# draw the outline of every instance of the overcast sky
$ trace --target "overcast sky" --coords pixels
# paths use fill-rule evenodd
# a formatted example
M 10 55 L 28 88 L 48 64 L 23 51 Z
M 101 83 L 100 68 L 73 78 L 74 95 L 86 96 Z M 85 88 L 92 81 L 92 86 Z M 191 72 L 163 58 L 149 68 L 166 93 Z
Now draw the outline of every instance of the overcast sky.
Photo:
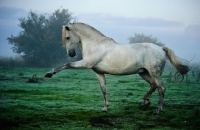
M 30 10 L 42 14 L 48 13 L 49 14 L 53 13 L 56 9 L 63 8 L 68 9 L 79 22 L 83 22 L 92 26 L 107 36 L 112 38 L 116 41 L 120 43 L 128 43 L 128 38 L 136 33 L 142 33 L 156 37 L 167 46 L 174 50 L 177 56 L 185 59 L 190 60 L 195 56 L 194 62 L 200 62 L 200 0 L 131 0 L 55 0 L 0 0 L 0 56 L 11 56 L 16 55 L 12 53 L 11 46 L 7 44 L 6 38 L 13 34 L 15 37 L 20 31 L 18 18 L 26 17 Z

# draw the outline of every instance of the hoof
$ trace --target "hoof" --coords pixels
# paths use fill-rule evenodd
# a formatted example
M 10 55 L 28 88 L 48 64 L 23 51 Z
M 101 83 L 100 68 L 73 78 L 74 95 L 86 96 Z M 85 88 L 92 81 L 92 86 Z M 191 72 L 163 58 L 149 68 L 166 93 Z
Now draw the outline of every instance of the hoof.
M 157 115 L 161 112 L 159 110 L 155 110 L 152 114 L 153 115 Z
M 53 74 L 49 72 L 47 73 L 46 74 L 44 77 L 50 78 L 54 75 Z
M 101 110 L 101 112 L 107 112 L 107 110 Z
M 107 112 L 107 110 L 108 109 L 104 108 L 100 111 L 103 112 Z
M 148 108 L 150 107 L 150 103 L 149 101 L 146 105 L 145 103 L 145 107 Z

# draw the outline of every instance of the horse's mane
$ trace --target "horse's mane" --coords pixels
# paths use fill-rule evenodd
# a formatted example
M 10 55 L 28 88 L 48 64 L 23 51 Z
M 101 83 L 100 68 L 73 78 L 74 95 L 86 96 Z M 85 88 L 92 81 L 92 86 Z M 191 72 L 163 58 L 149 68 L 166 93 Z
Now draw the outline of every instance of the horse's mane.
M 82 26 L 86 28 L 99 35 L 106 38 L 107 39 L 111 40 L 116 43 L 113 39 L 106 36 L 98 30 L 91 26 L 87 24 L 79 22 L 75 22 L 77 23 L 70 23 L 70 25 L 74 28 L 72 29 L 76 30 L 76 26 Z
M 90 29 L 100 35 L 106 37 L 106 36 L 99 31 L 93 27 L 84 23 L 78 22 L 72 24 L 77 25 L 79 25 L 84 26 Z

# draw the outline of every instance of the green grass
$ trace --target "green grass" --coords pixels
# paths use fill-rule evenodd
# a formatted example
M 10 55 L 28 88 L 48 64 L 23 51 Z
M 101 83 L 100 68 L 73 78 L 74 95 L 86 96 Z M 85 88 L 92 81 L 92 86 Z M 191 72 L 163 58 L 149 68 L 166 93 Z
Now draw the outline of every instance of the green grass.
M 194 77 L 190 74 L 191 83 L 187 86 L 184 80 L 181 84 L 173 83 L 167 83 L 166 80 L 168 72 L 165 72 L 163 76 L 163 80 L 167 90 L 166 90 L 164 102 L 164 110 L 158 115 L 152 115 L 153 110 L 157 108 L 158 98 L 158 92 L 156 91 L 151 97 L 151 105 L 149 109 L 143 110 L 143 96 L 149 89 L 149 85 L 137 75 L 119 76 L 106 75 L 109 104 L 108 112 L 104 113 L 100 111 L 103 106 L 103 99 L 98 80 L 92 70 L 80 69 L 74 69 L 66 70 L 55 75 L 49 79 L 43 77 L 45 73 L 49 71 L 49 68 L 44 69 L 32 68 L 6 68 L 0 67 L 0 128 L 3 129 L 25 130 L 38 129 L 50 130 L 54 129 L 58 130 L 75 129 L 85 129 L 83 130 L 92 129 L 162 129 L 166 130 L 171 129 L 200 129 L 200 83 L 196 82 Z M 34 74 L 38 82 L 32 83 L 26 82 L 33 77 Z M 23 72 L 23 77 L 18 75 Z

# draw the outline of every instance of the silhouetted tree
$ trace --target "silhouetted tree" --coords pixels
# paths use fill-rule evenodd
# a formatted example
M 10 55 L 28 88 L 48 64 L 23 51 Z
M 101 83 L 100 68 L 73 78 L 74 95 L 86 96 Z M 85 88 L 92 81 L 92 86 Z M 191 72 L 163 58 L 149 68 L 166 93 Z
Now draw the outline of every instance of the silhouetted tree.
M 62 26 L 68 24 L 72 19 L 72 15 L 68 10 L 64 9 L 60 10 L 61 9 L 57 9 L 52 15 L 39 15 L 31 11 L 30 12 L 27 18 L 21 18 L 19 19 L 20 23 L 19 25 L 22 29 L 22 31 L 16 36 L 11 35 L 11 36 L 7 38 L 8 42 L 13 45 L 13 52 L 17 53 L 21 55 L 25 61 L 27 65 L 37 67 L 47 67 L 58 62 L 59 62 L 65 58 L 66 58 L 66 50 L 62 47 L 61 40 L 61 34 Z
M 135 36 L 133 37 L 129 37 L 129 39 L 128 39 L 130 44 L 135 43 L 142 43 L 146 42 L 153 43 L 159 46 L 163 46 L 165 45 L 156 38 L 157 37 L 152 37 L 152 35 L 148 36 L 144 35 L 143 33 L 141 34 L 135 33 Z

